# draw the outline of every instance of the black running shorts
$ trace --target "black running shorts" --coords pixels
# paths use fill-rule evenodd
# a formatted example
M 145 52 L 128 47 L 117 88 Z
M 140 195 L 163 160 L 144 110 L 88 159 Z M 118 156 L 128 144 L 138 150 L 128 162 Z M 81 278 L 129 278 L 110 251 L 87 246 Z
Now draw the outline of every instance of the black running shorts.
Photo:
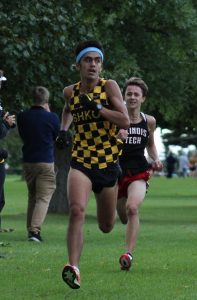
M 94 193 L 100 193 L 103 188 L 108 187 L 112 187 L 115 185 L 120 174 L 120 168 L 118 164 L 114 163 L 110 164 L 107 168 L 101 169 L 95 168 L 89 169 L 83 166 L 83 165 L 72 159 L 71 163 L 71 167 L 80 171 L 83 173 L 91 180 L 92 184 L 92 189 Z

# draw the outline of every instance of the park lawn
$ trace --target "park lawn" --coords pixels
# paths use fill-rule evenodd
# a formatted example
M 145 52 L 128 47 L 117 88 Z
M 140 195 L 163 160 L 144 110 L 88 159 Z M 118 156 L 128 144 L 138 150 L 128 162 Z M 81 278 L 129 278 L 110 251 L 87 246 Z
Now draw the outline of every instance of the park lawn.
M 120 271 L 118 260 L 120 255 L 124 252 L 124 243 L 125 227 L 117 220 L 113 231 L 108 234 L 104 234 L 99 231 L 96 221 L 94 196 L 89 202 L 84 230 L 85 236 L 85 242 L 80 264 L 81 276 L 81 287 L 78 291 L 70 289 L 61 279 L 61 271 L 67 260 L 65 240 L 66 229 L 68 222 L 68 216 L 64 214 L 48 214 L 44 224 L 42 234 L 44 243 L 35 243 L 27 241 L 25 225 L 26 197 L 27 193 L 25 183 L 17 176 L 8 175 L 6 179 L 5 190 L 7 202 L 2 215 L 2 227 L 14 227 L 14 231 L 10 233 L 0 233 L 0 242 L 4 242 L 4 246 L 0 246 L 0 299 L 5 300 L 35 300 L 39 299 L 54 300 L 72 299 L 89 300 L 99 299 L 113 300 L 118 299 L 131 300 L 190 300 L 197 299 L 197 240 L 196 236 L 197 226 L 197 178 L 178 178 L 168 179 L 164 177 L 156 177 L 152 178 L 147 197 L 140 210 L 141 228 L 134 256 L 134 262 L 132 268 L 129 272 Z

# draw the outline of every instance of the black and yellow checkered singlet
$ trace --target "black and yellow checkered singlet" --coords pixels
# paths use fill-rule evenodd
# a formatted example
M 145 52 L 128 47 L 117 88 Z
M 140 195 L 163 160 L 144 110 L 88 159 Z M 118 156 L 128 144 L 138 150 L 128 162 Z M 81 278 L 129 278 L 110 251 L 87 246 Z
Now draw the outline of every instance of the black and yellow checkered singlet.
M 122 142 L 116 138 L 117 130 L 116 125 L 103 118 L 100 114 L 92 110 L 88 109 L 84 109 L 80 103 L 79 97 L 80 81 L 74 85 L 72 96 L 70 100 L 70 109 L 73 116 L 73 120 L 75 131 L 73 145 L 72 158 L 83 165 L 85 167 L 90 169 L 95 167 L 99 169 L 106 168 L 109 164 L 117 161 L 119 155 L 121 150 Z M 109 100 L 105 91 L 105 86 L 106 80 L 100 79 L 97 86 L 88 94 L 92 99 L 98 103 L 100 103 L 107 108 L 110 108 L 110 104 Z

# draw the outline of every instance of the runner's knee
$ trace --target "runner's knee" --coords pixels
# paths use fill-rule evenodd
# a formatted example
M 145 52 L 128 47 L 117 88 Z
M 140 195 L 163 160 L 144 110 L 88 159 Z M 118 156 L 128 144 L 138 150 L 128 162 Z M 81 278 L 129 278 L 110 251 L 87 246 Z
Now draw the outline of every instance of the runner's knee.
M 77 219 L 75 218 L 79 219 L 83 219 L 85 215 L 85 211 L 83 207 L 80 207 L 76 205 L 72 205 L 70 208 L 70 213 L 69 211 L 70 217 L 70 219 Z
M 139 214 L 138 213 L 138 207 L 134 205 L 127 205 L 126 208 L 127 216 L 131 216 Z
M 114 223 L 110 223 L 108 222 L 104 224 L 99 223 L 99 229 L 104 233 L 108 233 L 113 229 Z

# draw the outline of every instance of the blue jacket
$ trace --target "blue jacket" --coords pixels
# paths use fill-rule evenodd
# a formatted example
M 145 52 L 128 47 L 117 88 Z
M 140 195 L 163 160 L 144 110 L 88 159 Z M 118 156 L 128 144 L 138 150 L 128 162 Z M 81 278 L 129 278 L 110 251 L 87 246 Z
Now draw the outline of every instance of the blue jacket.
M 50 163 L 54 162 L 54 142 L 59 132 L 60 128 L 60 121 L 58 115 L 54 113 L 46 111 L 43 107 L 39 106 L 33 106 L 28 110 L 24 111 L 18 114 L 17 118 L 17 122 L 19 134 L 23 142 L 22 153 L 23 151 L 23 162 L 30 163 L 40 163 L 38 162 Z

